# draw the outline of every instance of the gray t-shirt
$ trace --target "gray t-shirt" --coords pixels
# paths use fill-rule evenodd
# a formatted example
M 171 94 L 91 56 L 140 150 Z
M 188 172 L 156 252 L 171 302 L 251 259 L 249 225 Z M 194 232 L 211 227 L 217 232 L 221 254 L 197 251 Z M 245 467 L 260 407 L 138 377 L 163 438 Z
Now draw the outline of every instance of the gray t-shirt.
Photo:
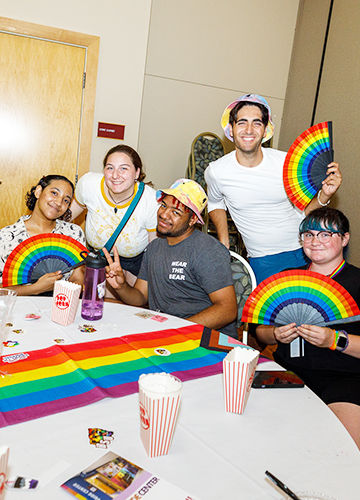
M 209 294 L 233 284 L 229 251 L 216 239 L 195 229 L 190 236 L 176 245 L 169 245 L 166 239 L 160 238 L 152 241 L 146 248 L 138 278 L 147 281 L 148 287 L 149 306 L 151 310 L 156 310 L 184 318 L 194 315 L 212 305 Z M 225 333 L 232 336 L 236 336 L 236 327 L 234 322 L 220 329 Z

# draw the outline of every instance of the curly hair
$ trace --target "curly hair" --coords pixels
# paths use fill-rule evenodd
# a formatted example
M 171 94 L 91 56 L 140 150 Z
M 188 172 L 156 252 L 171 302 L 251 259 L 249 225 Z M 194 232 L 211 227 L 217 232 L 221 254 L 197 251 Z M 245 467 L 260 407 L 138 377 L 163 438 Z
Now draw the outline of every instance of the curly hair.
M 49 185 L 55 180 L 59 180 L 67 182 L 71 186 L 72 192 L 72 197 L 74 193 L 75 188 L 72 182 L 66 177 L 62 175 L 52 174 L 50 175 L 44 176 L 39 180 L 37 184 L 32 187 L 26 194 L 25 199 L 26 206 L 32 211 L 34 210 L 37 199 L 35 193 L 36 188 L 40 185 L 43 189 Z M 71 211 L 69 207 L 64 214 L 59 219 L 66 220 L 70 220 L 71 216 Z
M 146 176 L 145 172 L 143 172 L 143 166 L 142 161 L 139 155 L 132 147 L 125 145 L 118 145 L 110 149 L 106 154 L 103 161 L 103 165 L 105 169 L 108 159 L 111 154 L 119 152 L 119 153 L 123 153 L 129 156 L 132 161 L 134 166 L 136 170 L 139 169 L 140 173 L 138 179 L 139 181 L 143 181 Z

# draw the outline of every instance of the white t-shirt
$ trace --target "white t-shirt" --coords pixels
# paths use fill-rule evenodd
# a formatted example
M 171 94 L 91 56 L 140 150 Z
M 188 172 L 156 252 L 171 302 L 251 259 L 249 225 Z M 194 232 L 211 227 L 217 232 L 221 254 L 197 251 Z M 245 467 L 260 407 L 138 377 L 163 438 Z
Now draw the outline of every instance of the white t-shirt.
M 263 158 L 261 163 L 255 167 L 245 167 L 239 164 L 234 151 L 209 164 L 205 172 L 209 198 L 208 207 L 209 212 L 216 209 L 228 209 L 231 216 L 238 230 L 241 234 L 250 257 L 260 257 L 300 248 L 298 236 L 299 225 L 305 214 L 292 205 L 287 196 L 283 184 L 283 164 L 287 153 L 269 148 L 262 148 Z
M 85 230 L 87 241 L 93 248 L 98 249 L 102 248 L 118 226 L 137 192 L 138 187 L 138 183 L 135 184 L 134 196 L 122 206 L 116 205 L 117 209 L 117 213 L 114 212 L 115 205 L 106 195 L 104 188 L 104 177 L 101 173 L 89 172 L 80 178 L 76 187 L 75 194 L 75 198 L 79 205 L 87 209 L 86 223 Z M 156 191 L 145 184 L 145 189 L 139 202 L 116 242 L 116 246 L 120 256 L 125 257 L 133 257 L 139 254 L 145 249 L 148 244 L 148 233 L 156 231 L 158 204 L 156 200 Z

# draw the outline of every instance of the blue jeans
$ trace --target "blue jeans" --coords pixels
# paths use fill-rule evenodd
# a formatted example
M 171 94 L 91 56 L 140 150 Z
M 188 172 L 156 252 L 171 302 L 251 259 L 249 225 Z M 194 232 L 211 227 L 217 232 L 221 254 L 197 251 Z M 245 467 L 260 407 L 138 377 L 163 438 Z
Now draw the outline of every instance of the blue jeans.
M 292 251 L 288 251 L 262 257 L 249 258 L 249 262 L 255 274 L 256 278 L 258 284 L 265 279 L 270 276 L 286 269 L 297 268 L 304 266 L 309 262 L 303 252 L 302 248 Z

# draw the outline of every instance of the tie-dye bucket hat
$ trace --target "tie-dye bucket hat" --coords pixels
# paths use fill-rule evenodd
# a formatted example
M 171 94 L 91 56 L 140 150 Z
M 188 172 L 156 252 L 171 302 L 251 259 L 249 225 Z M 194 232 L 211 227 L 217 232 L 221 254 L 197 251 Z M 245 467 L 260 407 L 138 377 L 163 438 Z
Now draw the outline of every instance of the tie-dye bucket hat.
M 195 213 L 200 223 L 205 224 L 200 214 L 207 205 L 207 195 L 201 186 L 193 180 L 182 178 L 177 180 L 167 189 L 157 190 L 156 195 L 157 201 L 161 201 L 165 194 L 173 196 L 183 204 Z
M 254 94 L 245 94 L 239 98 L 228 105 L 225 109 L 222 115 L 221 121 L 221 125 L 224 131 L 226 137 L 233 142 L 233 138 L 231 137 L 230 132 L 229 116 L 232 109 L 241 101 L 250 102 L 263 105 L 267 108 L 269 115 L 269 119 L 266 130 L 266 134 L 262 140 L 262 142 L 266 142 L 273 136 L 274 132 L 274 125 L 272 119 L 270 106 L 264 97 Z

